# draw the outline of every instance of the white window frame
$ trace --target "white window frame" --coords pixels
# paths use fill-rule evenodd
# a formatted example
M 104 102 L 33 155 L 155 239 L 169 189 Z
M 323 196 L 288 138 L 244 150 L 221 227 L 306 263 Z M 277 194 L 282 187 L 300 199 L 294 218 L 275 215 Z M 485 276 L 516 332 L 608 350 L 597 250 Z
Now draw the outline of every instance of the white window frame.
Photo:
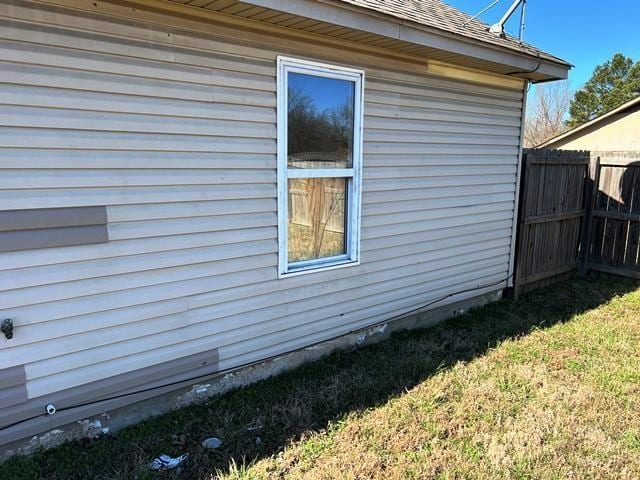
M 356 69 L 281 56 L 277 57 L 277 136 L 278 236 L 279 250 L 278 273 L 279 278 L 354 265 L 358 265 L 360 260 L 360 223 L 362 172 L 362 147 L 364 71 Z M 287 149 L 288 145 L 288 102 L 287 97 L 289 72 L 346 80 L 354 82 L 354 120 L 352 162 L 352 168 L 320 169 L 288 169 Z M 347 200 L 346 207 L 345 232 L 346 254 L 292 263 L 288 263 L 288 178 L 319 178 L 321 177 L 335 178 L 340 177 L 347 178 L 346 192 Z

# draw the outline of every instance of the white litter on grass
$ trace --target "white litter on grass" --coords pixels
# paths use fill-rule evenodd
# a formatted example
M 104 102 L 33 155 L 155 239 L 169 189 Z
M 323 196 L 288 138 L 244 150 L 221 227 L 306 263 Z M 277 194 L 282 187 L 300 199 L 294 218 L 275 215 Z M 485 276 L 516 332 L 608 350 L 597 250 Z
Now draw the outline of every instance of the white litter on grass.
M 101 422 L 99 419 L 95 419 L 92 421 L 85 419 L 77 422 L 80 426 L 82 428 L 83 434 L 89 438 L 96 438 L 101 434 L 105 434 L 109 431 L 108 427 L 103 427 Z
M 380 325 L 371 329 L 368 334 L 371 335 L 375 334 L 379 334 L 384 333 L 387 328 L 388 324 L 385 323 L 385 324 Z
M 221 446 L 222 445 L 222 441 L 218 438 L 214 437 L 211 437 L 206 439 L 202 442 L 202 446 L 205 448 L 211 449 L 215 449 Z
M 208 393 L 208 391 L 211 386 L 210 384 L 203 384 L 205 385 L 200 385 L 196 387 L 195 392 L 196 394 L 201 395 Z
M 383 324 L 372 328 L 357 336 L 355 340 L 356 345 L 360 345 L 368 338 L 374 335 L 383 334 L 387 328 L 388 324 Z
M 157 470 L 172 469 L 180 465 L 183 461 L 187 459 L 188 454 L 186 453 L 174 458 L 167 455 L 161 455 L 152 461 L 149 466 L 150 469 L 157 471 Z

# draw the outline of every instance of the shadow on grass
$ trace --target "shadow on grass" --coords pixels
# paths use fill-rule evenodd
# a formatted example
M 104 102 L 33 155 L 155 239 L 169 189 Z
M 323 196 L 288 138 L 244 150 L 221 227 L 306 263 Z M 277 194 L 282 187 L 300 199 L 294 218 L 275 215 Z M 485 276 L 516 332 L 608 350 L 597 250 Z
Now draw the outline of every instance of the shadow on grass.
M 113 436 L 90 441 L 72 443 L 25 458 L 13 459 L 0 466 L 0 478 L 23 479 L 128 478 L 210 478 L 218 470 L 227 472 L 231 461 L 241 464 L 278 453 L 288 442 L 305 437 L 309 432 L 323 429 L 348 414 L 376 407 L 451 365 L 478 357 L 508 338 L 525 335 L 535 329 L 544 328 L 567 321 L 574 315 L 604 304 L 614 297 L 637 288 L 639 283 L 605 276 L 594 276 L 587 280 L 578 279 L 525 295 L 518 302 L 503 301 L 477 309 L 430 329 L 399 333 L 382 343 L 350 352 L 340 352 L 287 373 L 213 399 L 206 404 L 188 407 L 126 429 Z M 185 452 L 191 455 L 180 472 L 150 473 L 146 467 L 151 459 L 162 453 L 177 455 Z M 199 445 L 208 436 L 217 436 L 225 442 L 219 450 L 207 451 Z

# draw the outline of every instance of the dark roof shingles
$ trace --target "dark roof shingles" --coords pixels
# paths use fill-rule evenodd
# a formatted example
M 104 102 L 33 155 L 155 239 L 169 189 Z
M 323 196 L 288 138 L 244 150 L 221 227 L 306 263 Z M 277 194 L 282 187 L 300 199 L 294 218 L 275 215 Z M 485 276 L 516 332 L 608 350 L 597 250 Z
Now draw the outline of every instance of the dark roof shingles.
M 352 5 L 393 16 L 402 20 L 406 20 L 433 28 L 450 32 L 475 40 L 493 44 L 539 58 L 565 65 L 570 65 L 566 61 L 542 51 L 509 35 L 499 37 L 489 32 L 487 25 L 477 19 L 471 20 L 471 16 L 439 0 L 340 0 Z

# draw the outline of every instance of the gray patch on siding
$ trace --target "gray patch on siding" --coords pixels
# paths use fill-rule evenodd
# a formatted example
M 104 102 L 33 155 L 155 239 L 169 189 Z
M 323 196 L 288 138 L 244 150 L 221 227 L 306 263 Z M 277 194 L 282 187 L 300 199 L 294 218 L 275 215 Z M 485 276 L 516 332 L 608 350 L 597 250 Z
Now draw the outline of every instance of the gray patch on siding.
M 0 410 L 4 410 L 11 406 L 17 405 L 27 401 L 28 397 L 26 386 L 26 376 L 25 369 L 23 365 L 0 369 Z
M 84 418 L 128 405 L 197 383 L 191 378 L 215 374 L 219 369 L 219 358 L 217 348 L 209 351 L 196 354 L 107 378 L 45 396 L 26 400 L 19 404 L 0 409 L 0 428 L 45 412 L 45 408 L 48 403 L 54 403 L 57 409 L 70 408 L 69 410 L 59 411 L 52 416 L 43 415 L 0 432 L 0 445 L 5 444 Z M 90 404 L 77 407 L 74 406 L 90 402 Z M 116 396 L 120 398 L 108 399 Z
M 78 207 L 52 208 L 21 210 L 10 210 L 0 211 L 0 232 L 7 231 L 35 229 L 45 229 L 59 227 L 65 227 L 107 224 L 107 218 L 106 207 L 102 206 L 92 206 L 90 207 Z
M 106 207 L 102 206 L 95 207 L 78 207 L 0 211 L 0 252 L 4 252 L 43 248 L 101 243 L 108 241 L 107 217 Z

